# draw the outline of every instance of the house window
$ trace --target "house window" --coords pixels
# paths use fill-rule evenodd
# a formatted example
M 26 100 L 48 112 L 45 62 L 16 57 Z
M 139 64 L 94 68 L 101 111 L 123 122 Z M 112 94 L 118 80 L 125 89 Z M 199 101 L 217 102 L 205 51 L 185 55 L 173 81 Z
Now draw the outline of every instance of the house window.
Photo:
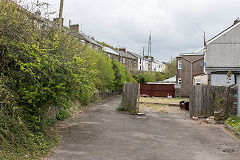
M 125 58 L 123 58 L 123 64 L 125 64 Z
M 178 84 L 181 84 L 181 78 L 178 78 Z
M 196 85 L 200 85 L 201 83 L 200 79 L 196 79 Z
M 182 60 L 178 60 L 178 69 L 182 69 Z

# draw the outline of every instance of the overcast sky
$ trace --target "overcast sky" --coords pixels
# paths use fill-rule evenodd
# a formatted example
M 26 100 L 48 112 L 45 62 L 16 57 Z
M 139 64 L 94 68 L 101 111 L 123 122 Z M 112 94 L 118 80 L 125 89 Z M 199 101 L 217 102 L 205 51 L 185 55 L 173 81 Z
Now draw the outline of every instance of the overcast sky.
M 79 24 L 83 26 L 83 31 L 92 36 L 99 41 L 103 41 L 115 47 L 124 47 L 128 50 L 137 53 L 142 53 L 143 45 L 147 50 L 148 39 L 150 29 L 152 32 L 152 55 L 160 61 L 170 61 L 171 57 L 175 57 L 182 53 L 186 53 L 193 52 L 203 47 L 203 33 L 200 28 L 206 32 L 206 38 L 207 40 L 233 24 L 233 21 L 240 16 L 240 0 L 65 0 L 64 5 L 64 12 L 65 24 L 67 25 L 69 20 L 71 20 L 73 24 Z M 52 10 L 58 12 L 60 0 L 39 0 L 47 2 L 50 4 L 49 10 Z

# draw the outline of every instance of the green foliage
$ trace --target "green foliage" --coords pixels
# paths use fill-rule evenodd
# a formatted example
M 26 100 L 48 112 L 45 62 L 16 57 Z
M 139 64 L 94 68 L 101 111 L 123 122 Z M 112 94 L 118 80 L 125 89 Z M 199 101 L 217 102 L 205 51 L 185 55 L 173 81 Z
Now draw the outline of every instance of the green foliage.
M 13 94 L 5 84 L 5 77 L 1 76 L 0 79 L 0 111 L 1 109 L 0 118 L 0 159 L 31 159 L 45 155 L 51 148 L 56 145 L 58 141 L 58 137 L 56 135 L 52 135 L 48 132 L 33 132 L 28 128 L 30 128 L 29 123 L 24 120 L 21 116 L 23 112 L 20 106 L 17 105 L 14 98 L 17 98 Z
M 240 117 L 234 116 L 232 116 L 226 120 L 227 125 L 228 124 L 235 129 L 240 132 Z
M 120 106 L 115 109 L 118 111 L 124 111 L 124 108 L 121 106 Z
M 116 90 L 122 90 L 123 86 L 125 82 L 136 82 L 134 78 L 131 75 L 129 71 L 125 69 L 124 65 L 119 62 L 115 60 L 112 61 L 114 74 L 115 76 L 114 85 Z
M 133 115 L 136 115 L 137 114 L 137 110 L 133 110 L 129 112 Z
M 174 58 L 171 62 L 166 64 L 167 66 L 164 72 L 164 73 L 166 76 L 166 78 L 170 78 L 175 76 L 176 74 L 176 58 Z
M 55 136 L 49 138 L 47 132 L 49 126 L 53 125 L 58 120 L 64 120 L 69 116 L 67 104 L 73 99 L 78 99 L 84 105 L 90 103 L 97 89 L 102 91 L 121 90 L 124 83 L 134 81 L 130 74 L 123 65 L 113 59 L 113 61 L 101 52 L 95 50 L 86 45 L 83 45 L 79 38 L 71 36 L 65 28 L 61 30 L 57 30 L 53 28 L 40 27 L 40 22 L 30 13 L 16 5 L 13 1 L 3 0 L 0 3 L 0 69 L 0 119 L 0 134 L 1 148 L 0 152 L 5 152 L 10 156 L 12 151 L 18 154 L 27 153 L 29 157 L 36 155 L 40 152 L 45 152 L 51 144 L 55 143 Z M 55 105 L 60 106 L 60 111 L 56 117 L 49 120 L 45 120 L 45 110 L 44 106 L 53 106 Z M 2 158 L 0 153 L 0 159 L 9 159 L 7 158 Z
M 232 73 L 230 69 L 227 74 L 227 78 L 225 79 L 227 79 L 227 83 L 230 83 L 232 77 Z
M 51 117 L 53 118 L 48 119 L 46 122 L 48 126 L 54 126 L 55 125 L 57 120 L 56 117 Z
M 219 99 L 219 103 L 222 104 L 224 103 L 224 99 L 220 98 Z
M 97 79 L 96 85 L 98 89 L 103 91 L 106 90 L 106 91 L 110 90 L 114 90 L 114 82 L 115 76 L 114 74 L 112 60 L 108 58 L 106 54 L 102 53 L 98 53 L 96 54 L 97 62 L 97 75 L 96 79 Z
M 133 73 L 133 77 L 137 80 L 135 81 L 139 81 L 137 82 L 140 83 L 155 82 L 162 81 L 166 79 L 166 75 L 162 73 L 158 72 L 148 71 L 150 72 L 137 72 Z
M 57 115 L 56 114 L 56 119 L 62 121 L 63 121 L 69 117 L 70 115 L 66 109 L 61 109 Z

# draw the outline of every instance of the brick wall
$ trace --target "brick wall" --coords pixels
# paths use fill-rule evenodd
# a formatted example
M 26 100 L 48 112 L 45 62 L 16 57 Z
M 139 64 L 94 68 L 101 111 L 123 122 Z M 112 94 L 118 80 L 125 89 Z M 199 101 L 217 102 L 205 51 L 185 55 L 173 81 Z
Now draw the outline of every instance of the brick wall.
M 203 73 L 203 66 L 200 65 L 204 62 L 203 55 L 196 55 L 192 54 L 194 55 L 181 55 L 181 56 L 176 58 L 176 81 L 178 84 L 178 81 L 181 77 L 181 97 L 189 97 L 190 95 L 191 88 L 193 84 L 192 81 L 192 79 L 194 75 L 198 75 L 202 73 Z M 182 67 L 180 70 L 178 67 L 178 61 L 182 61 Z M 191 64 L 189 61 L 193 62 L 192 63 L 192 74 L 191 71 Z

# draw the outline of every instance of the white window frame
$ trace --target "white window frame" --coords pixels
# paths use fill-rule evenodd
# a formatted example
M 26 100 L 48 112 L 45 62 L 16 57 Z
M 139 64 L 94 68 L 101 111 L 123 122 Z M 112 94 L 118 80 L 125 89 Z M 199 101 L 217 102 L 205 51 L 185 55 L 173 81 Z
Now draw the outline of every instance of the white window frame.
M 182 69 L 182 60 L 178 60 L 178 69 Z
M 201 80 L 200 79 L 196 79 L 196 85 L 200 85 L 201 84 Z
M 123 64 L 125 64 L 125 58 L 123 58 Z
M 181 78 L 178 78 L 178 83 L 180 86 L 181 82 Z

